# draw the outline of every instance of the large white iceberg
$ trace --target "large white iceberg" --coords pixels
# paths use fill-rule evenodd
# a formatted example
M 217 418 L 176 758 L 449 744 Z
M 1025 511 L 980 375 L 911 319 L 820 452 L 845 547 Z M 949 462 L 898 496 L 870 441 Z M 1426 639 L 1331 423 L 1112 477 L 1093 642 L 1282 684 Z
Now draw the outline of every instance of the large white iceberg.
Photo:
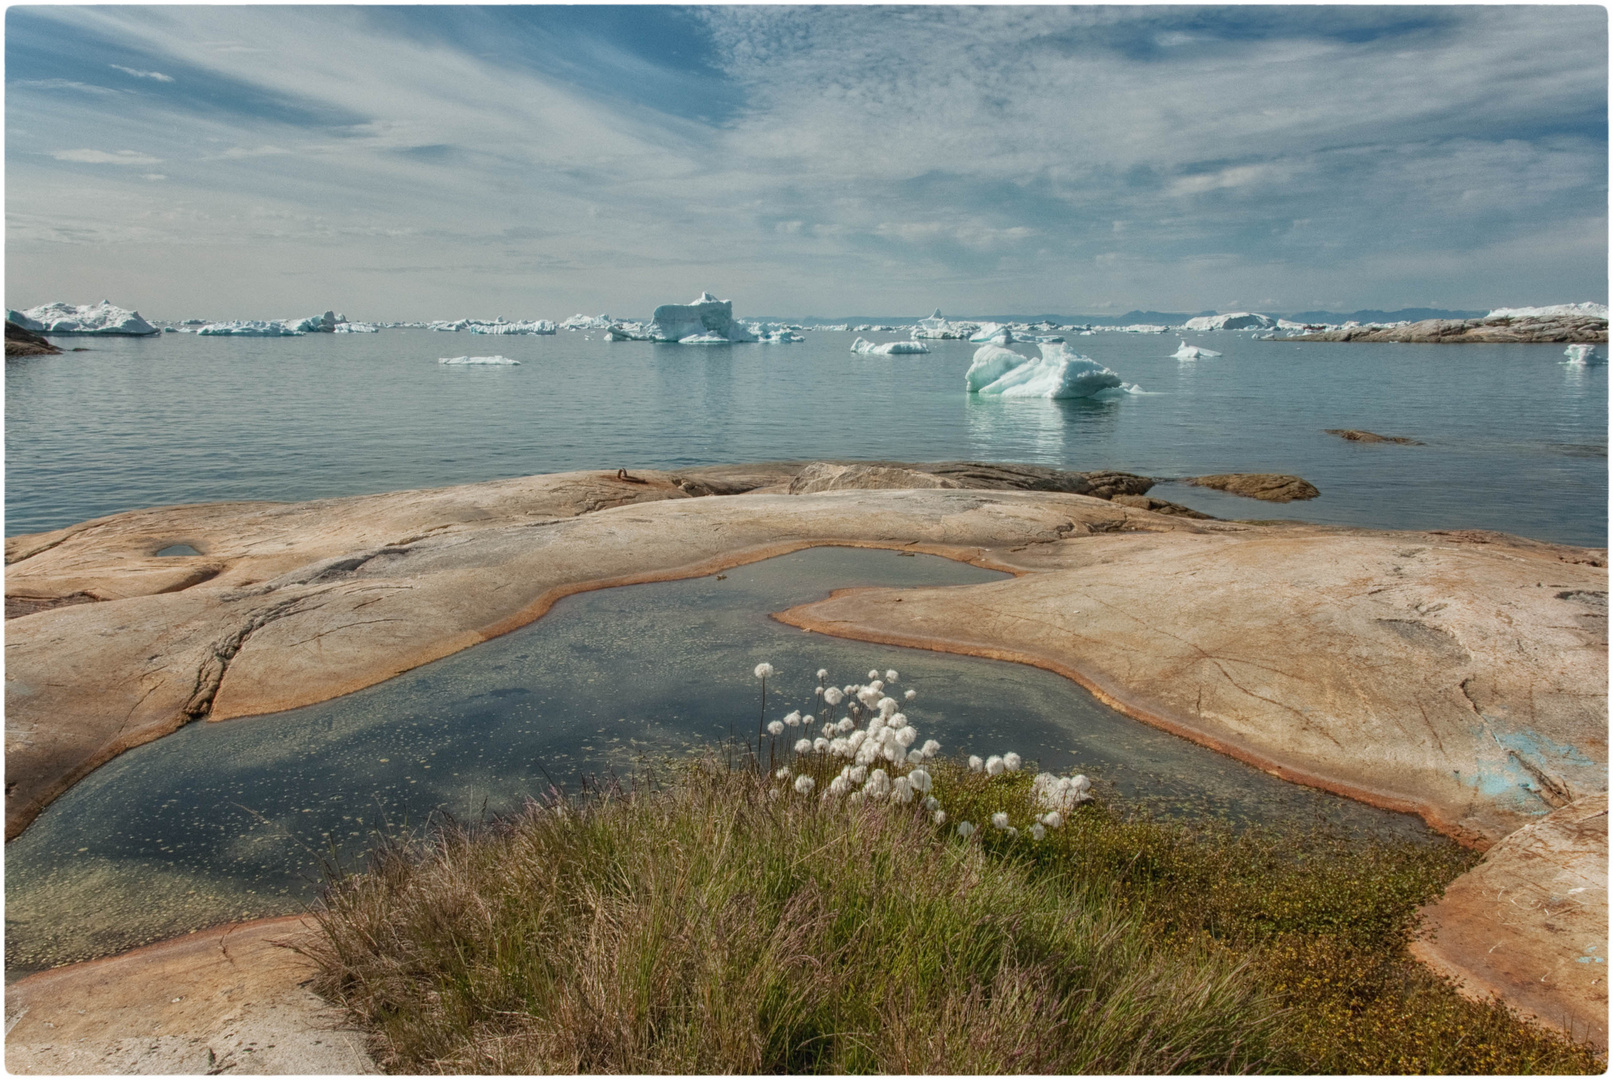
M 1209 316 L 1202 316 L 1189 319 L 1184 325 L 1185 329 L 1193 331 L 1259 329 L 1275 329 L 1277 324 L 1271 317 L 1261 314 L 1245 312 L 1236 312 Z
M 1010 326 L 988 322 L 979 325 L 975 331 L 968 339 L 973 343 L 989 343 L 1001 345 L 1011 344 L 1016 338 L 1013 330 Z
M 135 311 L 120 308 L 103 299 L 99 304 L 79 306 L 57 301 L 20 312 L 7 309 L 7 320 L 30 332 L 49 334 L 88 334 L 142 336 L 160 334 L 160 330 L 148 322 Z
M 659 306 L 654 311 L 648 331 L 650 340 L 665 342 L 683 342 L 690 338 L 700 339 L 699 343 L 705 343 L 706 337 L 715 337 L 731 343 L 755 341 L 755 337 L 743 326 L 735 322 L 732 315 L 732 302 L 718 299 L 710 293 L 703 293 L 694 302 L 685 305 L 669 304 Z M 616 336 L 616 327 L 612 326 L 612 337 Z
M 439 358 L 438 363 L 443 365 L 464 366 L 518 366 L 520 361 L 497 355 L 495 356 L 465 356 L 450 358 Z
M 571 331 L 580 330 L 605 330 L 615 321 L 607 314 L 602 314 L 598 316 L 590 316 L 579 313 L 564 320 L 558 324 L 560 329 Z
M 1123 388 L 1122 381 L 1116 373 L 1088 357 L 1069 353 L 1063 344 L 1050 343 L 1039 347 L 1041 354 L 1039 358 L 1028 357 L 1000 346 L 988 344 L 977 350 L 966 376 L 966 385 L 969 392 L 987 396 L 1063 399 L 1091 397 L 1105 390 Z
M 1182 339 L 1179 349 L 1171 355 L 1174 359 L 1189 361 L 1204 358 L 1212 358 L 1221 357 L 1221 352 L 1205 349 L 1201 347 L 1189 345 Z
M 912 354 L 927 354 L 930 348 L 921 341 L 899 341 L 877 344 L 859 336 L 855 339 L 849 351 L 856 354 L 886 356 Z
M 1564 316 L 1581 316 L 1604 319 L 1610 318 L 1608 305 L 1591 302 L 1562 304 L 1539 307 L 1501 308 L 1490 311 L 1484 318 L 1488 319 L 1509 318 L 1546 318 Z

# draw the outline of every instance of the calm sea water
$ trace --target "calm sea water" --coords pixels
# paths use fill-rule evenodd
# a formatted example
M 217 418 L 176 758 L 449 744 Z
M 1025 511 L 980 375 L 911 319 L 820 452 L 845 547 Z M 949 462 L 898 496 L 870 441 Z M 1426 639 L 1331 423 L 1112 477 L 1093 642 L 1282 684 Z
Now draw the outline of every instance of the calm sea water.
M 930 355 L 872 358 L 849 354 L 850 333 L 815 332 L 798 345 L 697 347 L 605 342 L 599 336 L 503 337 L 396 330 L 373 335 L 314 335 L 291 339 L 231 339 L 172 334 L 150 339 L 62 339 L 90 351 L 6 361 L 6 532 L 40 531 L 128 508 L 229 499 L 294 500 L 467 482 L 547 471 L 820 458 L 977 459 L 1125 470 L 1163 477 L 1234 471 L 1299 473 L 1323 491 L 1315 501 L 1280 506 L 1172 484 L 1155 493 L 1220 516 L 1299 519 L 1394 528 L 1492 528 L 1548 540 L 1600 546 L 1607 544 L 1607 369 L 1564 367 L 1560 346 L 1445 346 L 1283 343 L 1234 333 L 1145 336 L 1104 333 L 1069 342 L 1149 392 L 1110 402 L 981 401 L 962 391 L 974 345 L 934 341 Z M 1360 445 L 1323 433 L 1348 426 L 1419 439 L 1427 446 Z M 438 357 L 501 353 L 523 362 L 512 368 L 445 367 Z M 1182 337 L 1225 355 L 1189 364 L 1169 358 Z
M 1061 676 L 1018 665 L 827 638 L 772 621 L 766 613 L 825 596 L 830 585 L 963 585 L 1004 576 L 935 557 L 820 547 L 695 580 L 631 586 L 568 597 L 532 625 L 346 697 L 277 715 L 189 727 L 110 761 L 57 800 L 6 851 L 6 962 L 9 975 L 103 954 L 235 918 L 294 912 L 314 896 L 321 856 L 352 864 L 379 831 L 422 825 L 443 811 L 468 820 L 510 808 L 553 783 L 575 793 L 583 775 L 628 777 L 645 762 L 755 734 L 761 702 L 753 667 L 763 659 L 775 664 L 767 718 L 812 704 L 818 667 L 842 685 L 893 667 L 919 697 L 904 709 L 925 738 L 937 738 L 945 754 L 1018 752 L 1045 769 L 1090 773 L 1100 794 L 1129 810 L 1283 826 L 1327 824 L 1347 834 L 1445 844 L 1416 820 L 1289 783 L 1119 715 Z

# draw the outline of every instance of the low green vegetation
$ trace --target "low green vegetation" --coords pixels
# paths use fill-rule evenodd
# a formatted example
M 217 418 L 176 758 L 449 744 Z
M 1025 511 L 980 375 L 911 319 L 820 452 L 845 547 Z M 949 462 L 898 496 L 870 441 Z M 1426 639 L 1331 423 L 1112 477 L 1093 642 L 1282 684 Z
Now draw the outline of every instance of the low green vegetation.
M 320 993 L 346 1007 L 371 1034 L 380 1064 L 394 1072 L 567 1073 L 945 1072 L 950 1073 L 1456 1072 L 1469 1073 L 1599 1072 L 1604 1065 L 1590 1049 L 1518 1020 L 1499 1004 L 1471 1004 L 1407 955 L 1414 910 L 1477 858 L 1451 845 L 1364 842 L 1326 834 L 1237 833 L 1160 820 L 1129 820 L 1101 802 L 1082 802 L 1047 829 L 1028 773 L 991 774 L 939 758 L 926 764 L 946 819 L 919 803 L 827 796 L 833 764 L 807 761 L 792 781 L 710 761 L 670 768 L 660 781 L 575 802 L 533 803 L 511 818 L 477 829 L 450 827 L 416 843 L 394 842 L 375 853 L 369 871 L 332 881 L 321 910 Z M 1017 831 L 992 826 L 993 815 L 1006 813 Z

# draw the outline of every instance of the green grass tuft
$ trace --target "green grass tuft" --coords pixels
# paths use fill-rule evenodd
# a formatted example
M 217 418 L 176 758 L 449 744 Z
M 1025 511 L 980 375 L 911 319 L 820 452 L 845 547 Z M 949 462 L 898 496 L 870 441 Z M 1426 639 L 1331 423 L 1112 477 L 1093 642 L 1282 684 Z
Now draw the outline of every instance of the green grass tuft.
M 1471 1004 L 1407 955 L 1405 947 L 1415 910 L 1476 858 L 1450 845 L 1364 844 L 1339 837 L 1200 829 L 1169 821 L 1125 820 L 1099 803 L 1082 806 L 1039 842 L 1027 834 L 1034 810 L 1028 773 L 992 778 L 943 761 L 930 766 L 949 821 L 939 828 L 920 807 L 803 798 L 776 781 L 705 762 L 680 768 L 667 784 L 570 804 L 535 805 L 486 829 L 445 828 L 428 841 L 392 844 L 375 853 L 369 872 L 332 881 L 321 910 L 320 993 L 345 1006 L 371 1034 L 379 1062 L 393 1072 L 575 1073 L 940 1072 L 950 1073 L 1399 1072 L 1589 1072 L 1603 1067 L 1592 1050 L 1517 1019 L 1502 1006 Z M 1012 839 L 988 824 L 1002 810 L 1021 831 Z M 953 829 L 964 818 L 984 827 L 966 842 Z

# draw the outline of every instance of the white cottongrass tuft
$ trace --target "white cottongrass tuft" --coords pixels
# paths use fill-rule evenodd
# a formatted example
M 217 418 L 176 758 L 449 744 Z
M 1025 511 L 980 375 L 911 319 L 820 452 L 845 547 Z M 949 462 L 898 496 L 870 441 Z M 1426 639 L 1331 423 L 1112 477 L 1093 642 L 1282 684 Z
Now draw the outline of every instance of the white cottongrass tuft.
M 836 734 L 837 728 L 834 722 L 825 722 L 821 728 L 822 734 L 826 737 L 831 737 Z
M 961 837 L 968 838 L 976 831 L 976 827 L 971 823 L 967 821 L 961 821 L 956 828 L 957 834 Z
M 920 750 L 910 750 L 907 754 L 907 759 L 910 764 L 916 765 L 922 762 L 925 758 L 923 754 Z
M 861 784 L 866 780 L 868 769 L 865 764 L 860 764 L 852 766 L 847 774 L 848 778 L 854 783 Z
M 882 769 L 876 768 L 869 775 L 863 789 L 870 797 L 882 797 L 890 791 L 891 785 L 889 775 Z
M 911 726 L 903 726 L 898 729 L 895 734 L 895 742 L 904 749 L 911 746 L 917 739 L 917 730 Z
M 821 685 L 815 688 L 815 695 L 820 698 L 824 696 L 825 690 L 826 689 Z
M 1004 831 L 1009 838 L 1017 838 L 1019 831 L 1017 827 L 1009 826 Z
M 868 684 L 870 689 L 882 694 L 884 690 L 884 684 L 882 680 L 875 679 Z
M 803 738 L 794 743 L 794 751 L 799 754 L 810 753 L 813 748 L 813 744 L 811 740 Z
M 754 669 L 754 676 L 760 679 L 765 679 L 774 676 L 775 670 L 771 663 L 764 662 L 757 665 Z
M 839 688 L 833 687 L 829 687 L 823 692 L 824 701 L 831 706 L 838 705 L 844 698 L 844 694 Z
M 932 778 L 928 771 L 922 768 L 915 768 L 909 773 L 908 778 L 914 789 L 922 794 L 930 791 L 933 784 Z
M 886 682 L 894 682 L 898 681 L 898 672 L 894 669 L 889 669 L 884 674 L 884 678 Z
M 898 777 L 892 784 L 891 798 L 895 801 L 904 804 L 910 803 L 914 796 L 912 784 L 908 777 Z
M 848 733 L 852 731 L 855 726 L 855 722 L 849 717 L 842 717 L 836 725 L 836 730 L 841 733 Z
M 821 736 L 813 740 L 811 747 L 814 750 L 821 753 L 827 750 L 829 746 L 829 740 Z
M 775 773 L 776 778 L 783 780 L 788 780 L 791 776 L 791 770 L 787 767 L 780 767 Z
M 799 726 L 802 722 L 802 716 L 798 709 L 788 714 L 783 718 L 783 724 L 789 727 Z
M 868 679 L 872 681 L 879 678 L 879 673 L 877 669 L 873 669 L 868 672 Z
M 932 816 L 933 821 L 937 825 L 944 825 L 947 816 L 944 810 L 939 809 L 935 809 Z
M 1003 756 L 1004 769 L 1009 772 L 1018 772 L 1022 765 L 1022 758 L 1017 753 L 1011 752 Z
M 940 745 L 935 739 L 931 739 L 925 741 L 921 749 L 922 756 L 926 758 L 933 758 L 940 749 Z
M 1035 840 L 1040 841 L 1045 838 L 1046 830 L 1042 824 L 1038 823 L 1032 826 L 1030 830 L 1031 835 Z
M 991 776 L 997 776 L 1002 774 L 1005 768 L 1003 757 L 996 755 L 992 755 L 985 761 L 985 771 Z
M 904 692 L 904 700 L 911 701 L 917 697 L 916 690 L 909 689 Z
M 924 809 L 932 811 L 940 808 L 939 800 L 932 795 L 926 797 L 923 803 Z
M 865 800 L 863 793 L 859 791 L 853 791 L 847 798 L 848 805 L 856 805 L 861 803 Z
M 898 702 L 893 698 L 886 696 L 881 698 L 877 701 L 876 706 L 881 716 L 890 719 L 896 714 L 899 708 Z
M 1008 816 L 1006 812 L 996 812 L 991 817 L 991 822 L 995 828 L 1002 830 L 1008 828 Z
M 828 673 L 828 669 L 819 669 L 816 673 L 816 677 L 820 683 L 824 682 L 827 678 Z
M 793 785 L 795 790 L 802 795 L 809 795 L 812 791 L 815 785 L 815 780 L 811 777 L 804 774 L 797 777 Z
M 984 766 L 983 760 L 977 755 L 971 755 L 968 760 L 968 764 L 971 771 L 978 772 L 982 770 Z
M 780 721 L 775 720 L 768 723 L 767 728 L 768 732 L 774 736 L 782 735 L 785 729 L 785 725 Z
M 1050 773 L 1040 773 L 1033 782 L 1032 789 L 1038 805 L 1044 809 L 1069 811 L 1081 803 L 1092 800 L 1090 792 L 1091 782 L 1083 774 L 1070 777 L 1058 777 Z
M 1057 810 L 1049 812 L 1043 816 L 1041 820 L 1048 828 L 1057 829 L 1061 827 L 1064 822 L 1061 814 Z
M 828 792 L 833 795 L 838 796 L 847 794 L 851 789 L 851 784 L 845 775 L 838 775 L 829 783 Z M 1035 827 L 1040 829 L 1040 826 Z

